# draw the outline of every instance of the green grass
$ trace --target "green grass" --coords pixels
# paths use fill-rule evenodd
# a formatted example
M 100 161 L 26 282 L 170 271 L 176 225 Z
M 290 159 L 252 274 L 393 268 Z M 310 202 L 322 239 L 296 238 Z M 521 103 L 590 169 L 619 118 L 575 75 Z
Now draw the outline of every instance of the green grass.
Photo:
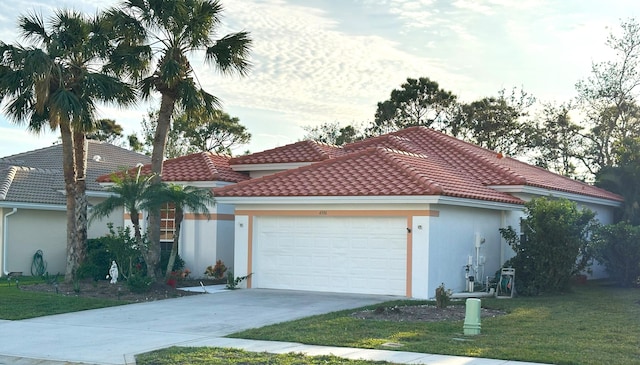
M 463 336 L 463 321 L 431 323 L 405 322 L 392 322 L 354 319 L 350 315 L 354 310 L 337 312 L 235 333 L 229 337 L 296 342 L 308 344 L 382 349 L 389 349 L 380 345 L 387 342 L 400 343 L 404 346 L 396 350 L 404 351 L 492 358 L 560 364 L 623 364 L 640 364 L 640 290 L 615 288 L 596 282 L 586 286 L 576 287 L 572 293 L 562 295 L 507 299 L 482 299 L 482 307 L 506 310 L 507 315 L 482 319 L 481 336 Z M 407 305 L 421 303 L 414 301 L 387 302 L 383 305 Z
M 126 304 L 126 302 L 114 300 L 107 300 L 91 298 L 71 297 L 49 293 L 23 291 L 16 287 L 15 281 L 10 281 L 2 280 L 0 283 L 0 319 L 11 320 L 16 320 L 32 318 L 48 315 L 59 314 Z M 19 286 L 35 283 L 41 283 L 42 279 L 30 277 L 20 277 Z
M 180 365 L 184 364 L 197 365 L 218 365 L 237 364 L 248 365 L 252 364 L 297 365 L 358 365 L 387 364 L 392 365 L 392 363 L 381 361 L 348 360 L 343 358 L 332 356 L 307 356 L 298 353 L 280 354 L 276 354 L 249 352 L 243 350 L 220 348 L 196 348 L 172 347 L 136 356 L 136 364 L 141 365 Z

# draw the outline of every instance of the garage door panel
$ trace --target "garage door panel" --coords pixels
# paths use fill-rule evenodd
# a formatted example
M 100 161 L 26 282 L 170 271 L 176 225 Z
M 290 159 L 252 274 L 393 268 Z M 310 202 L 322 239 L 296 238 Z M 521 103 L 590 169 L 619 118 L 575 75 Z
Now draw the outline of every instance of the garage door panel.
M 254 225 L 253 280 L 254 287 L 303 290 L 404 295 L 406 275 L 406 219 L 401 217 L 276 217 L 257 217 Z

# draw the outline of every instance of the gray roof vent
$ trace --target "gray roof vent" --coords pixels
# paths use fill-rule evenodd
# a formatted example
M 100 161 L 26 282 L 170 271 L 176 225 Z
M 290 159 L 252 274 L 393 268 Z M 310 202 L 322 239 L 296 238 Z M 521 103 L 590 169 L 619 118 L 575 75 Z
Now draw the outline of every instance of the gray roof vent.
M 92 158 L 92 160 L 96 162 L 100 162 L 102 161 L 102 157 L 99 155 L 94 155 Z

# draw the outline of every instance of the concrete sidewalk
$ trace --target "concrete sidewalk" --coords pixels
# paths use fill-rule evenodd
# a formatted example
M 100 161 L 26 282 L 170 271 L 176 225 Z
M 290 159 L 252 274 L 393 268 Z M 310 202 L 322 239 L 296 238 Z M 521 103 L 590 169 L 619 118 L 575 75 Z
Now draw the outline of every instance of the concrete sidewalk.
M 483 365 L 516 364 L 516 362 L 412 353 L 393 351 L 314 346 L 291 343 L 229 339 L 222 336 L 243 330 L 318 314 L 370 305 L 399 298 L 395 297 L 254 289 L 248 290 L 229 291 L 114 307 L 15 321 L 0 320 L 0 365 L 70 365 L 74 364 L 123 365 L 135 364 L 134 355 L 171 346 L 208 346 L 242 348 L 249 351 L 284 352 L 300 352 L 312 355 L 331 354 L 348 358 L 360 358 L 401 363 L 444 365 Z

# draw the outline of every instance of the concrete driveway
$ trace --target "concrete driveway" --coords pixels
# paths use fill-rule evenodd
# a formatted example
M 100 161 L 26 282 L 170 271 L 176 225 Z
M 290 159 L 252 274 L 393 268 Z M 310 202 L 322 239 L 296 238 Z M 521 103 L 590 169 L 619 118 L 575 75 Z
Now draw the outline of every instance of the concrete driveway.
M 2 364 L 2 355 L 17 359 L 24 358 L 24 364 L 44 364 L 47 362 L 29 362 L 25 359 L 37 359 L 90 364 L 130 364 L 133 355 L 174 345 L 195 345 L 242 330 L 319 314 L 383 302 L 398 297 L 255 289 L 247 290 L 225 291 L 213 294 L 207 294 L 58 315 L 19 321 L 0 321 L 0 364 Z

